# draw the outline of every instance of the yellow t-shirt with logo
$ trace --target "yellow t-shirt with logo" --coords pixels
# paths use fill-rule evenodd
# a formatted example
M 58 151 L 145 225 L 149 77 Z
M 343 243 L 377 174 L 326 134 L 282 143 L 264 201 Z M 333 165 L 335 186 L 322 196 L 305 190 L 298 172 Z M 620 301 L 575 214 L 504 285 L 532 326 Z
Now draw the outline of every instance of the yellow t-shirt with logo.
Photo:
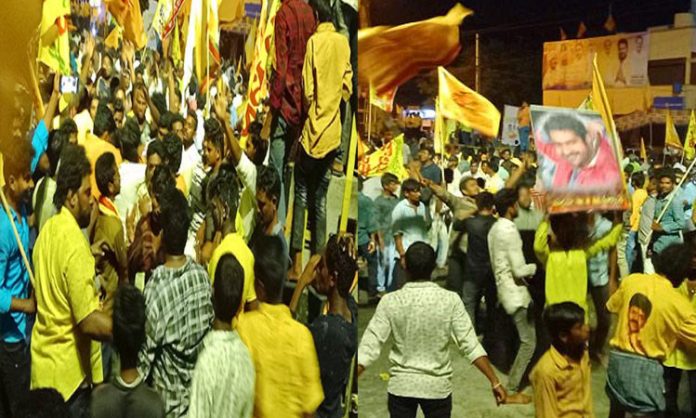
M 675 289 L 667 279 L 659 275 L 634 274 L 623 279 L 619 288 L 606 304 L 610 312 L 618 314 L 619 318 L 614 336 L 610 341 L 610 346 L 621 351 L 640 355 L 663 362 L 674 349 L 678 341 L 682 342 L 687 349 L 696 352 L 696 314 L 690 302 L 682 293 Z
M 683 343 L 678 342 L 675 349 L 667 358 L 664 364 L 669 367 L 674 367 L 683 370 L 696 370 L 696 350 L 688 350 Z M 689 300 L 690 300 L 692 308 L 696 308 L 696 299 L 689 294 L 687 283 L 685 282 L 676 290 L 680 293 Z
M 63 208 L 59 213 L 48 220 L 37 240 L 33 255 L 35 270 L 34 286 L 37 305 L 37 318 L 32 332 L 31 351 L 31 388 L 54 388 L 67 400 L 86 380 L 99 384 L 103 378 L 100 344 L 92 340 L 80 331 L 79 323 L 100 307 L 95 282 L 95 262 L 88 243 L 72 214 Z

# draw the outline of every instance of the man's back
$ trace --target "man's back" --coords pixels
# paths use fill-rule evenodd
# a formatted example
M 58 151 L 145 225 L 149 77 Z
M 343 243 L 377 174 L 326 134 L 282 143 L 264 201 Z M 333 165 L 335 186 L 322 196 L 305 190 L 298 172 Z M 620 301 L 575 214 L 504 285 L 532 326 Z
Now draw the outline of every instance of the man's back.
M 447 397 L 452 391 L 451 377 L 453 371 L 450 357 L 449 344 L 453 339 L 462 354 L 466 355 L 472 361 L 485 353 L 478 341 L 462 301 L 456 293 L 444 289 L 430 281 L 406 282 L 402 289 L 385 295 L 381 300 L 360 344 L 358 358 L 366 368 L 379 357 L 382 344 L 391 336 L 394 342 L 389 358 L 391 365 L 391 376 L 388 389 L 389 393 L 398 396 L 439 399 Z
M 259 309 L 247 313 L 241 317 L 237 329 L 241 338 L 249 350 L 257 373 L 255 392 L 254 418 L 301 417 L 303 413 L 313 413 L 321 403 L 324 397 L 315 347 L 311 333 L 305 326 L 293 319 L 287 306 L 281 304 L 275 305 L 261 303 Z
M 489 215 L 478 215 L 463 221 L 468 237 L 467 267 L 476 271 L 486 270 L 490 269 L 490 259 L 488 245 L 488 236 L 489 232 L 496 220 L 495 216 Z
M 141 375 L 149 377 L 164 400 L 167 416 L 183 416 L 188 408 L 189 392 L 195 362 L 202 347 L 201 343 L 210 328 L 213 319 L 212 292 L 207 273 L 201 266 L 188 259 L 184 266 L 175 269 L 161 266 L 155 270 L 144 291 L 146 305 L 147 329 L 146 341 L 139 355 L 139 370 Z
M 92 394 L 91 405 L 90 404 L 92 418 L 113 418 L 128 417 L 151 418 L 162 418 L 165 416 L 164 405 L 160 397 L 156 391 L 145 384 L 141 378 L 129 384 L 125 383 L 118 375 L 113 382 L 97 387 Z
M 391 225 L 392 221 L 391 216 L 393 210 L 398 202 L 398 199 L 394 196 L 385 196 L 384 194 L 380 194 L 374 201 L 375 217 L 378 228 L 383 234 L 385 243 L 389 243 L 393 242 L 393 237 L 391 234 Z

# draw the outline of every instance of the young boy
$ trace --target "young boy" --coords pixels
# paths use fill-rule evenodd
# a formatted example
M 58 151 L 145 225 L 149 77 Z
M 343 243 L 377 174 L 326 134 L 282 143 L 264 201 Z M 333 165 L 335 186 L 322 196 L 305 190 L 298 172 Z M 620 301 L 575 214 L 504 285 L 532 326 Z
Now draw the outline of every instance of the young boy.
M 377 289 L 378 293 L 383 293 L 392 284 L 392 272 L 394 268 L 395 252 L 395 245 L 391 227 L 392 222 L 391 215 L 398 202 L 397 194 L 400 184 L 397 176 L 391 173 L 386 173 L 381 176 L 382 193 L 374 200 L 375 218 L 378 229 L 377 233 L 379 238 L 379 263 L 377 275 Z
M 590 366 L 587 345 L 589 338 L 589 327 L 585 322 L 585 311 L 578 305 L 572 302 L 563 302 L 546 307 L 544 314 L 544 320 L 552 341 L 551 347 L 541 358 L 530 374 L 530 380 L 534 390 L 534 401 L 537 418 L 554 418 L 566 416 L 576 416 L 580 417 L 593 416 L 592 407 Z
M 145 340 L 145 299 L 141 292 L 131 285 L 124 285 L 117 292 L 114 299 L 113 314 L 113 344 L 120 357 L 120 374 L 116 375 L 113 382 L 97 387 L 92 396 L 91 409 L 92 417 L 97 418 L 119 416 L 134 416 L 146 418 L 159 418 L 164 417 L 164 405 L 158 393 L 147 385 L 143 376 L 139 374 L 137 367 L 138 353 Z
M 237 331 L 232 328 L 232 320 L 243 307 L 243 299 L 245 282 L 244 268 L 233 254 L 225 254 L 219 261 L 213 286 L 213 305 L 215 316 L 211 330 L 203 341 L 203 347 L 195 367 L 191 390 L 191 401 L 188 413 L 188 418 L 203 417 L 231 417 L 250 418 L 253 411 L 255 375 L 254 367 L 248 350 L 241 340 Z
M 401 287 L 405 281 L 405 254 L 410 245 L 416 242 L 429 242 L 428 232 L 430 227 L 428 220 L 427 208 L 421 201 L 421 187 L 417 180 L 411 179 L 406 179 L 402 185 L 402 189 L 405 199 L 399 202 L 395 207 L 392 213 L 392 231 L 394 238 L 396 251 L 395 258 L 400 259 L 399 263 L 395 263 L 392 282 L 393 289 L 397 289 Z

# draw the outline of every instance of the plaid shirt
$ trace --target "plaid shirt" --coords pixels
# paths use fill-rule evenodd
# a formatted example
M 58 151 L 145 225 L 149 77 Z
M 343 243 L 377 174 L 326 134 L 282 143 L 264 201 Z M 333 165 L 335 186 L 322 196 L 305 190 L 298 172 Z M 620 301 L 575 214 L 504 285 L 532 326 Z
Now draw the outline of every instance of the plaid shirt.
M 279 111 L 284 120 L 291 125 L 299 126 L 302 121 L 302 70 L 304 62 L 307 42 L 316 29 L 316 22 L 313 10 L 308 4 L 301 0 L 284 0 L 275 17 L 275 38 L 276 60 L 275 71 L 271 80 L 270 103 L 271 109 Z
M 166 417 L 182 417 L 187 414 L 193 372 L 202 344 L 203 339 L 211 327 L 214 315 L 212 304 L 212 291 L 209 278 L 204 268 L 189 259 L 183 267 L 176 269 L 160 266 L 154 272 L 144 291 L 146 306 L 146 341 L 139 354 L 139 371 L 142 376 L 147 376 L 164 400 Z

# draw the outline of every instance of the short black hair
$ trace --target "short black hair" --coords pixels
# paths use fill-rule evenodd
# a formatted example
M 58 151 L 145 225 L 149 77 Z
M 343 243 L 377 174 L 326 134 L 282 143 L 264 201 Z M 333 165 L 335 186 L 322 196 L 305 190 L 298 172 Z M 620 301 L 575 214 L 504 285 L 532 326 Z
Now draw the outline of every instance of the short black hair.
M 636 187 L 643 187 L 645 184 L 645 174 L 642 172 L 637 172 L 632 174 L 631 179 L 631 184 L 635 186 Z
M 418 281 L 426 280 L 430 280 L 433 272 L 436 266 L 436 255 L 434 249 L 429 245 L 424 242 L 415 242 L 409 246 L 405 255 L 406 265 L 406 269 L 409 274 L 410 279 Z
M 95 171 L 96 183 L 99 191 L 102 196 L 109 196 L 109 184 L 113 182 L 118 169 L 116 166 L 116 160 L 114 154 L 110 152 L 106 152 L 97 159 L 95 166 Z
M 681 243 L 677 243 L 668 246 L 660 252 L 653 255 L 652 258 L 653 265 L 656 273 L 665 277 L 671 282 L 674 287 L 680 286 L 684 279 L 689 276 L 691 269 L 691 263 L 694 252 L 692 245 Z
M 333 19 L 333 14 L 330 6 L 326 0 L 309 0 L 309 5 L 314 9 L 317 14 L 319 22 L 331 22 Z
M 129 367 L 136 367 L 138 359 L 138 354 L 145 341 L 146 336 L 145 331 L 146 320 L 145 307 L 145 300 L 143 294 L 131 284 L 124 284 L 119 287 L 114 298 L 113 313 L 113 343 L 116 350 L 119 354 L 122 366 Z
M 101 137 L 105 133 L 113 133 L 116 129 L 116 125 L 111 111 L 105 103 L 100 102 L 97 108 L 96 115 L 95 113 L 94 127 L 93 131 L 95 136 Z
M 168 167 L 164 165 L 158 166 L 154 169 L 150 182 L 151 184 L 152 193 L 159 199 L 165 191 L 176 188 L 176 183 L 173 175 Z
M 476 180 L 477 183 L 480 189 L 485 189 L 486 185 L 486 181 L 485 179 L 481 177 L 477 177 Z
M 166 156 L 165 160 L 173 173 L 178 173 L 181 165 L 183 149 L 182 140 L 177 134 L 170 132 L 163 138 L 162 142 L 165 150 Z
M 493 194 L 489 192 L 485 191 L 480 193 L 476 197 L 476 202 L 477 208 L 480 212 L 480 210 L 493 209 L 495 203 L 495 199 Z
M 116 136 L 118 140 L 123 158 L 128 161 L 135 163 L 140 163 L 140 156 L 138 152 L 138 149 L 141 144 L 140 138 L 134 130 L 124 127 L 117 131 Z
M 497 172 L 499 168 L 499 165 L 497 160 L 496 159 L 492 159 L 490 160 L 482 161 L 481 164 L 481 166 L 487 165 L 488 166 L 495 172 Z
M 496 193 L 495 198 L 495 207 L 497 212 L 499 216 L 505 216 L 509 208 L 514 206 L 517 202 L 519 198 L 519 189 L 504 188 Z
M 358 268 L 356 260 L 352 256 L 351 248 L 352 242 L 336 235 L 331 235 L 327 241 L 324 255 L 329 274 L 336 276 L 336 284 L 339 294 L 346 299 L 350 294 L 350 290 L 353 283 Z
M 127 130 L 131 131 L 131 133 L 139 139 L 140 139 L 142 133 L 139 125 L 137 121 L 134 117 L 127 117 L 123 125 L 123 129 L 127 129 Z
M 186 114 L 186 119 L 191 118 L 194 122 L 194 130 L 196 130 L 198 126 L 198 118 L 196 114 L 192 112 L 190 112 Z
M 137 91 L 141 91 L 145 96 L 147 99 L 148 95 L 148 90 L 146 85 L 142 82 L 137 82 L 133 79 L 133 87 L 131 93 L 133 102 L 134 100 L 135 102 L 135 95 Z M 140 72 L 142 75 L 143 71 L 143 67 L 142 65 L 134 72 L 138 73 L 140 69 L 141 70 Z
M 548 331 L 553 345 L 557 347 L 562 346 L 561 338 L 561 334 L 570 332 L 573 327 L 579 324 L 584 324 L 585 320 L 585 313 L 584 309 L 575 303 L 571 302 L 563 302 L 550 305 L 543 311 L 543 321 Z
M 165 111 L 160 117 L 159 122 L 159 126 L 160 126 L 169 130 L 171 130 L 172 125 L 174 121 L 174 118 L 175 114 L 169 111 Z
M 268 299 L 266 302 L 281 302 L 286 278 L 286 262 L 287 254 L 284 254 L 282 240 L 277 236 L 262 236 L 256 240 L 254 247 L 255 263 L 254 268 L 255 280 L 262 285 Z
M 150 95 L 151 101 L 160 113 L 161 115 L 166 113 L 167 111 L 167 104 L 166 99 L 163 93 L 159 92 L 154 92 L 154 93 Z
M 627 46 L 628 46 L 628 40 L 626 38 L 622 38 L 618 40 L 617 45 L 623 44 Z
M 568 130 L 572 131 L 584 141 L 587 134 L 587 130 L 584 123 L 574 115 L 567 113 L 557 113 L 552 115 L 547 119 L 543 129 L 547 136 L 550 138 L 550 131 L 557 131 Z
M 125 110 L 125 108 L 122 100 L 120 99 L 113 99 L 112 101 L 113 109 L 113 113 L 124 112 Z
M 77 192 L 81 186 L 83 178 L 91 174 L 91 166 L 83 147 L 78 145 L 67 144 L 64 149 L 61 155 L 61 166 L 58 172 L 56 183 L 56 190 L 53 199 L 54 205 L 58 211 L 65 203 L 69 192 Z
M 391 184 L 398 183 L 399 183 L 399 180 L 397 176 L 392 173 L 388 172 L 385 172 L 381 177 L 381 184 L 383 188 Z
M 60 393 L 56 389 L 50 388 L 31 389 L 26 396 L 18 404 L 14 415 L 19 418 L 66 418 L 70 417 L 70 412 L 67 404 Z
M 6 180 L 11 176 L 17 178 L 22 178 L 31 171 L 31 162 L 34 156 L 34 149 L 30 141 L 24 138 L 17 138 L 17 141 L 8 141 L 4 144 L 0 144 L 0 152 L 4 155 L 3 162 L 3 169 Z
M 158 155 L 162 161 L 166 163 L 168 158 L 168 154 L 165 146 L 163 141 L 154 140 L 149 143 L 147 147 L 146 155 L 148 159 L 153 155 Z
M 276 169 L 268 166 L 259 166 L 257 169 L 256 190 L 263 192 L 270 198 L 275 198 L 279 203 L 281 190 L 280 177 Z
M 221 126 L 218 120 L 213 118 L 209 118 L 204 122 L 205 140 L 210 141 L 213 146 L 217 149 L 223 154 L 225 149 L 224 146 L 224 134 Z
M 209 202 L 212 202 L 214 198 L 218 198 L 227 206 L 229 211 L 228 215 L 233 220 L 236 216 L 239 205 L 239 190 L 237 182 L 236 173 L 233 167 L 226 164 L 223 164 L 209 186 Z
M 261 166 L 265 159 L 270 141 L 264 140 L 261 136 L 262 125 L 258 122 L 255 121 L 250 124 L 249 131 L 249 135 L 248 140 L 253 144 L 256 151 L 255 155 L 252 161 L 256 166 Z
M 164 247 L 168 255 L 183 255 L 188 236 L 188 231 L 191 219 L 189 212 L 188 202 L 181 191 L 175 188 L 168 188 L 158 199 L 161 210 L 161 215 L 160 217 L 163 230 L 163 237 Z
M 674 169 L 673 169 L 669 167 L 663 167 L 663 168 L 659 170 L 656 174 L 658 181 L 662 179 L 663 178 L 668 178 L 674 183 L 676 183 L 676 175 Z
M 49 142 L 46 150 L 46 154 L 48 158 L 50 167 L 48 175 L 52 177 L 54 176 L 58 167 L 60 156 L 66 144 L 70 143 L 70 133 L 69 133 L 61 128 L 53 132 L 49 137 Z
M 245 274 L 244 270 L 237 258 L 232 254 L 224 254 L 219 260 L 215 274 L 213 286 L 213 306 L 216 318 L 226 323 L 230 323 L 239 310 L 242 303 L 242 299 L 244 290 Z
M 402 193 L 411 192 L 413 192 L 421 190 L 421 186 L 419 182 L 416 180 L 411 178 L 407 178 L 402 184 Z
M 460 180 L 459 187 L 460 190 L 464 188 L 468 182 L 476 182 L 478 186 L 478 184 L 477 179 L 473 177 L 469 176 L 465 177 L 464 177 Z

